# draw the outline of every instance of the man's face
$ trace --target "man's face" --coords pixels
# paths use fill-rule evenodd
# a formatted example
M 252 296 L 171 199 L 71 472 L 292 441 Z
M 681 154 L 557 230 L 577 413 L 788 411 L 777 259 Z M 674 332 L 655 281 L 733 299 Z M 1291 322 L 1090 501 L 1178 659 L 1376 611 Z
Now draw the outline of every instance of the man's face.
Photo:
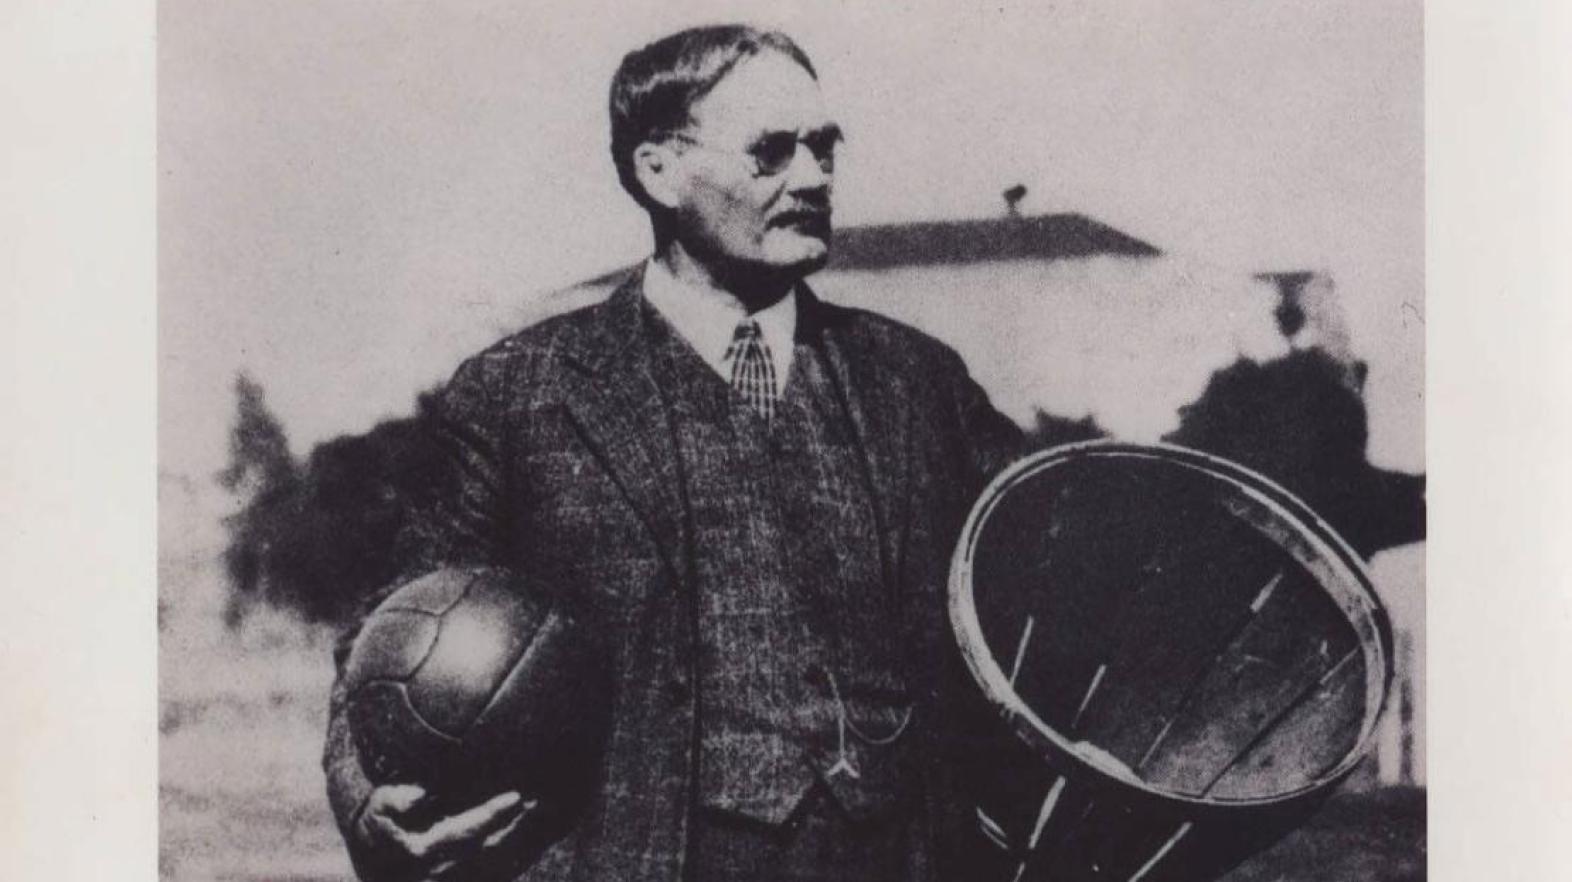
M 681 170 L 676 185 L 678 236 L 696 257 L 719 268 L 803 275 L 822 267 L 828 257 L 834 146 L 841 134 L 826 112 L 817 82 L 800 66 L 780 53 L 766 52 L 738 63 L 713 89 L 690 109 L 691 126 L 672 141 Z

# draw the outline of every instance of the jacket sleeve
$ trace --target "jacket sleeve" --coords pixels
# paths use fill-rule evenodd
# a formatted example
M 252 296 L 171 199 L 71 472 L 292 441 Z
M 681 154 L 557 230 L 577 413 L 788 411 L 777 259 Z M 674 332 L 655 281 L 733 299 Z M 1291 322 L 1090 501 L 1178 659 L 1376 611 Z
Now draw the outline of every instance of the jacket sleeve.
M 967 465 L 974 482 L 971 493 L 972 502 L 987 484 L 1005 468 L 1026 453 L 1024 433 L 1017 424 L 994 408 L 987 394 L 971 376 L 960 357 L 952 352 L 951 376 L 953 380 L 954 398 L 960 437 Z
M 343 631 L 334 648 L 336 675 L 331 693 L 323 762 L 330 807 L 347 844 L 358 875 L 365 879 L 375 879 L 377 874 L 357 848 L 354 827 L 375 785 L 366 776 L 349 730 L 343 673 L 350 649 L 365 616 L 401 583 L 440 567 L 454 565 L 503 565 L 502 538 L 506 533 L 505 455 L 507 415 L 501 393 L 506 390 L 505 371 L 507 364 L 501 353 L 487 352 L 466 362 L 438 395 L 433 406 L 424 414 L 423 458 L 429 465 L 413 492 L 395 550 L 399 578 L 364 600 L 351 626 Z
M 999 746 L 991 738 L 997 729 L 998 713 L 982 699 L 958 650 L 941 600 L 927 637 L 939 649 L 933 653 L 938 725 L 934 728 L 928 797 L 939 879 L 968 879 L 974 874 L 977 859 L 968 849 L 975 839 L 975 818 L 965 800 L 967 782 L 982 757 L 992 756 Z M 992 405 L 984 389 L 971 377 L 961 357 L 946 347 L 928 359 L 938 370 L 932 376 L 940 411 L 934 423 L 944 429 L 940 447 L 944 452 L 946 474 L 954 475 L 953 494 L 945 495 L 939 528 L 926 539 L 936 550 L 928 554 L 933 577 L 943 598 L 951 556 L 964 522 L 990 480 L 1027 451 L 1022 430 Z
M 505 547 L 509 519 L 506 471 L 509 458 L 509 416 L 517 402 L 508 396 L 512 361 L 505 350 L 484 353 L 462 364 L 424 416 L 426 455 L 430 468 L 409 501 L 407 520 L 397 540 L 398 570 L 406 580 L 444 566 L 478 565 L 501 566 L 508 562 Z

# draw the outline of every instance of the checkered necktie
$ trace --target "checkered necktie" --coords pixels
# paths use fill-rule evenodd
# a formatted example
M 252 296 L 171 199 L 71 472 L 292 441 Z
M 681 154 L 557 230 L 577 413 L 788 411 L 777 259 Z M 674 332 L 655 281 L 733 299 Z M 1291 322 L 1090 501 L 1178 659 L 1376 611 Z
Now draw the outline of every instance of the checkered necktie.
M 767 422 L 774 417 L 778 395 L 774 363 L 758 322 L 750 318 L 739 323 L 724 357 L 731 362 L 731 384 L 741 397 Z

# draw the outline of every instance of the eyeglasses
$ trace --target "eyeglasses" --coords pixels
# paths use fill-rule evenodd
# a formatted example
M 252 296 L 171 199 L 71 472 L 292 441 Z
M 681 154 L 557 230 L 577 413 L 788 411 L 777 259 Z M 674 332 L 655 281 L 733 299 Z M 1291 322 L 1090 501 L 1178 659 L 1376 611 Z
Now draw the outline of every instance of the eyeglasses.
M 775 176 L 784 173 L 795 159 L 799 144 L 807 147 L 825 174 L 833 173 L 837 146 L 844 141 L 843 133 L 836 125 L 799 135 L 794 132 L 781 131 L 765 134 L 743 149 L 742 153 L 753 162 L 753 174 L 757 177 Z M 713 145 L 681 132 L 672 132 L 667 136 L 699 148 L 737 156 L 736 149 Z

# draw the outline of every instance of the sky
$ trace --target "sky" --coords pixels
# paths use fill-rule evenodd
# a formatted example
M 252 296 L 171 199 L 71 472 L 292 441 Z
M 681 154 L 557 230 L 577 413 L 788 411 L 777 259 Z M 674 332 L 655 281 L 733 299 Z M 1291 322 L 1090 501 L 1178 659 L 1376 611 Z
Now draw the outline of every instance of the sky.
M 1371 363 L 1372 457 L 1378 464 L 1422 471 L 1422 348 L 1424 309 L 1424 197 L 1422 9 L 1418 0 L 1179 4 L 1148 0 L 999 3 L 698 2 L 541 4 L 354 0 L 333 3 L 163 0 L 158 25 L 160 468 L 199 477 L 223 466 L 237 369 L 259 379 L 299 454 L 320 440 L 408 412 L 414 392 L 444 379 L 460 358 L 517 325 L 548 291 L 639 259 L 649 248 L 645 219 L 617 185 L 606 150 L 605 89 L 622 53 L 686 24 L 739 19 L 787 29 L 815 59 L 828 100 L 849 136 L 836 184 L 837 224 L 999 215 L 1005 186 L 1027 184 L 1026 213 L 1079 211 L 1180 255 L 1241 272 L 1309 268 L 1333 277 L 1356 354 Z

